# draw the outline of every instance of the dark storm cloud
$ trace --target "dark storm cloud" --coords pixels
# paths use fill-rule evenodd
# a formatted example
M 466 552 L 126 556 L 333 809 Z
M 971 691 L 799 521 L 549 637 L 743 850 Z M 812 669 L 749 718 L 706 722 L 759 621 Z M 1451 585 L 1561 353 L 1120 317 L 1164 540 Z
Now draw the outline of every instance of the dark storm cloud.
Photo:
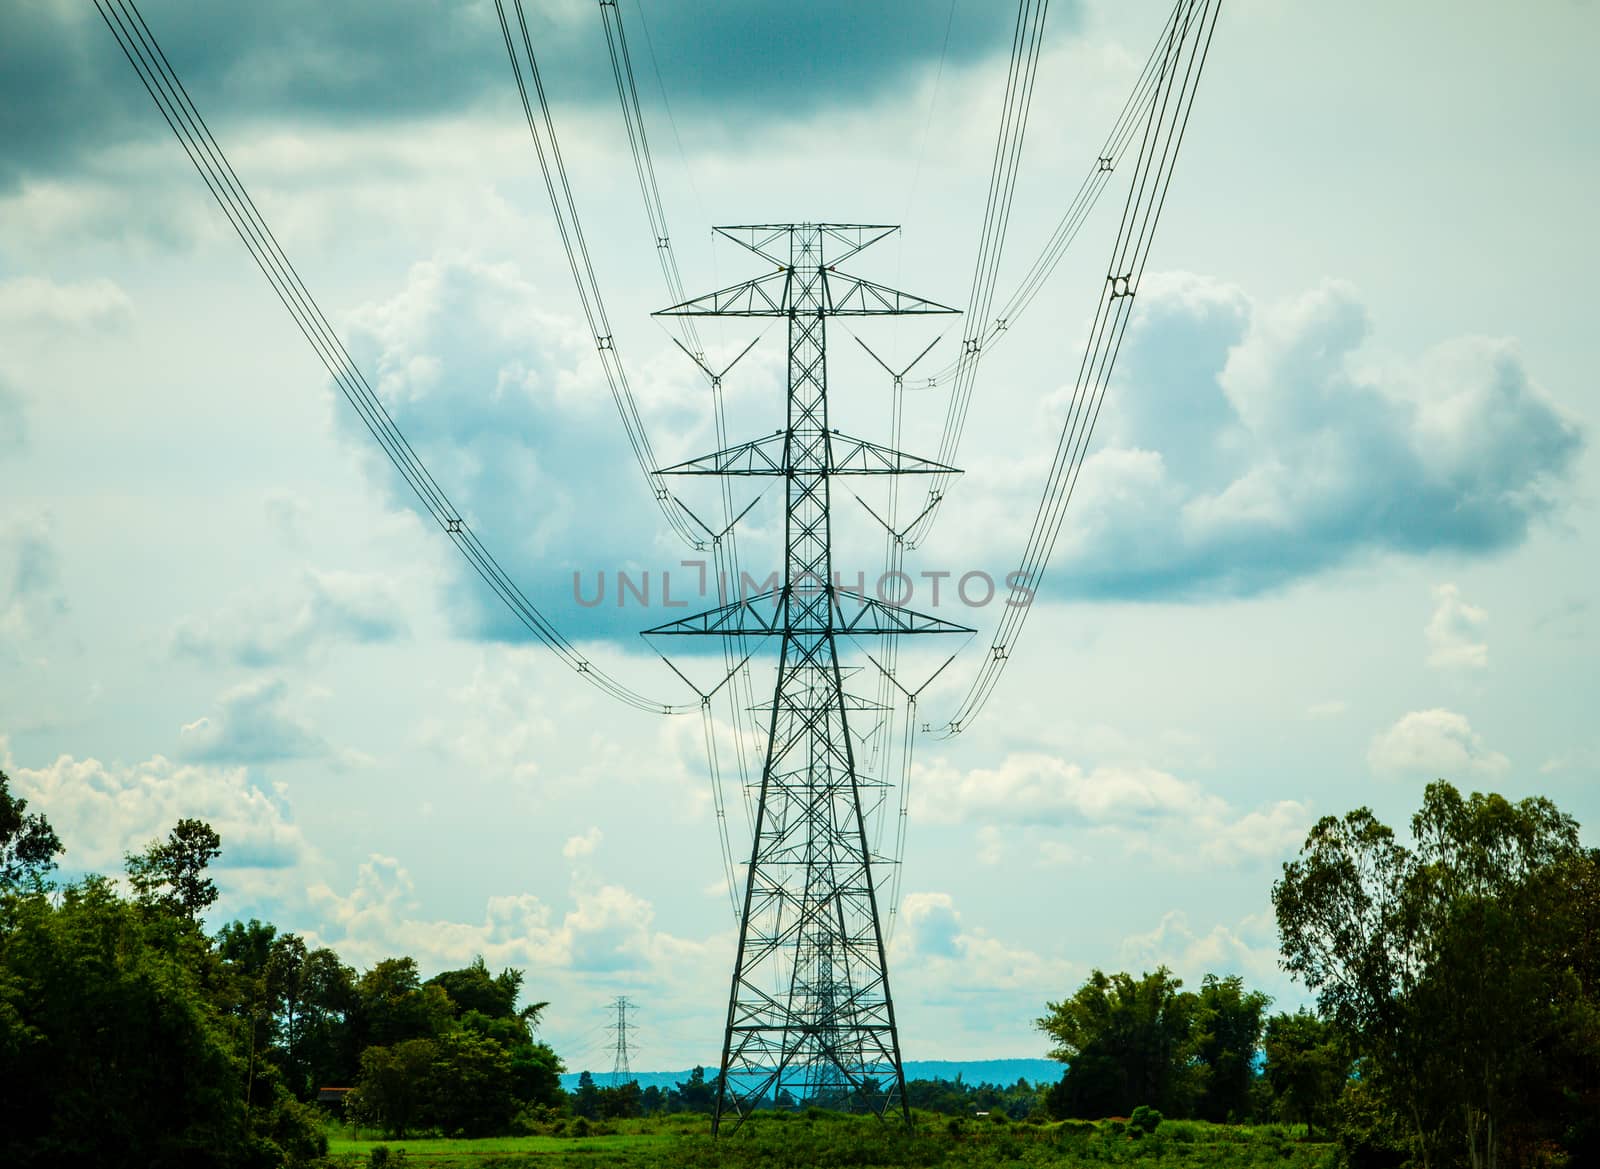
M 318 0 L 267 0 L 253 4 L 189 4 L 152 0 L 143 6 L 149 26 L 207 118 L 293 119 L 331 124 L 452 114 L 486 97 L 514 108 L 514 93 L 493 3 L 445 3 L 427 0 L 327 4 Z M 798 5 L 781 0 L 713 0 L 648 6 L 648 27 L 635 4 L 623 2 L 642 98 L 659 113 L 656 66 L 678 119 L 710 118 L 737 130 L 740 120 L 800 115 L 880 97 L 939 60 L 948 29 L 948 61 L 955 64 L 1010 50 L 1013 17 L 1007 4 L 955 5 L 936 0 L 864 4 L 844 0 Z M 71 170 L 89 151 L 166 130 L 94 7 L 79 0 L 25 0 L 0 5 L 0 191 L 13 186 L 29 173 Z M 558 101 L 613 101 L 612 84 L 598 8 L 587 0 L 528 5 L 535 46 L 551 96 Z M 1062 4 L 1053 22 L 1057 33 L 1073 24 L 1074 9 Z

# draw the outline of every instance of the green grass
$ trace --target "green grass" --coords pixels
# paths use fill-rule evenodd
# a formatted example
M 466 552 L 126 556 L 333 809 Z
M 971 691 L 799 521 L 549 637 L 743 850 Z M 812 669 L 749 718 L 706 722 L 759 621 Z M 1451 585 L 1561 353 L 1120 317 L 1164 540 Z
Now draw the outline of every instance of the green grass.
M 420 1169 L 564 1169 L 888 1169 L 993 1169 L 1040 1166 L 1130 1166 L 1169 1169 L 1332 1169 L 1334 1146 L 1304 1141 L 1280 1126 L 1222 1126 L 1190 1121 L 1168 1122 L 1150 1136 L 1133 1137 L 1113 1124 L 1026 1124 L 919 1114 L 916 1131 L 908 1133 L 872 1118 L 825 1115 L 758 1116 L 739 1131 L 713 1142 L 705 1119 L 684 1117 L 604 1123 L 597 1134 L 586 1136 L 534 1136 L 456 1140 L 432 1138 L 400 1140 L 351 1139 L 347 1131 L 330 1139 L 331 1166 L 369 1166 L 374 1146 L 388 1147 L 390 1169 L 408 1165 Z

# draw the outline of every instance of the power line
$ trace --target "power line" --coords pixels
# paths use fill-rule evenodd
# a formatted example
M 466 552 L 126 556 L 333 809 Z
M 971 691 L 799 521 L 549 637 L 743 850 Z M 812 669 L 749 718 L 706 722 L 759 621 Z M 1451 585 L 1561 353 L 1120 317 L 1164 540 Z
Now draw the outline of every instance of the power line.
M 657 469 L 658 464 L 618 351 L 573 197 L 521 0 L 513 0 L 519 36 L 514 37 L 502 0 L 494 0 L 509 59 L 562 244 L 598 356 L 633 453 L 659 510 L 684 542 L 692 548 L 698 543 L 692 530 L 672 502 L 670 494 Z M 522 71 L 525 58 L 533 99 Z
M 652 241 L 670 305 L 687 300 L 660 193 L 620 7 L 616 0 L 599 0 L 598 6 L 605 31 L 610 62 L 636 176 L 652 234 Z M 728 718 L 733 731 L 735 763 L 742 793 L 750 789 L 750 771 L 747 745 L 757 739 L 753 685 L 747 667 L 739 664 L 749 656 L 749 646 L 740 639 L 723 639 L 724 670 L 734 678 L 726 693 Z M 705 532 L 713 558 L 719 605 L 728 603 L 726 582 L 742 580 L 732 480 L 723 477 L 719 482 L 722 511 L 721 529 L 715 532 L 690 512 L 690 518 Z M 708 363 L 694 317 L 674 317 L 680 335 L 673 339 L 706 378 L 711 393 L 713 418 L 718 450 L 730 445 L 722 383 L 729 372 L 754 347 L 754 340 L 719 372 Z M 703 704 L 708 762 L 713 778 L 718 827 L 732 880 L 731 845 L 720 785 L 720 768 L 709 706 Z M 747 828 L 751 827 L 753 812 L 747 797 L 743 802 Z M 706 547 L 706 541 L 696 538 L 697 547 Z
M 1178 8 L 1168 18 L 1118 116 L 1076 192 L 1027 271 L 997 312 L 986 306 L 981 316 L 974 310 L 960 351 L 950 363 L 932 373 L 918 388 L 931 388 L 954 380 L 945 434 L 941 441 L 941 461 L 951 462 L 956 456 L 980 362 L 1007 337 L 1064 258 L 1138 133 L 1156 94 L 1160 63 Z M 948 489 L 948 483 L 936 479 L 929 487 L 929 512 L 907 536 L 907 545 L 914 549 L 926 540 Z
M 1047 481 L 1034 518 L 1019 570 L 1021 584 L 1008 601 L 989 649 L 965 698 L 944 726 L 942 738 L 959 734 L 986 704 L 1010 658 L 1038 592 L 1101 409 L 1111 372 L 1119 353 L 1162 210 L 1220 10 L 1220 0 L 1180 0 L 1163 49 L 1158 99 L 1151 107 L 1096 312 Z
M 590 684 L 639 710 L 683 714 L 694 707 L 660 702 L 640 694 L 603 671 L 558 630 L 517 585 L 472 529 L 470 522 L 450 500 L 418 456 L 344 346 L 278 242 L 155 39 L 134 0 L 95 0 L 96 8 L 178 142 L 279 299 L 340 390 L 424 508 L 455 545 L 482 580 L 529 632 Z

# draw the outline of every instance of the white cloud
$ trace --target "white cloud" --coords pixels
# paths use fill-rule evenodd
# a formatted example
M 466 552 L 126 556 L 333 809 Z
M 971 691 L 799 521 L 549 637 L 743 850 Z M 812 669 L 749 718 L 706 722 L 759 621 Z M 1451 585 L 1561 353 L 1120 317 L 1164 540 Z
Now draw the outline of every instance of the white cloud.
M 27 440 L 27 422 L 22 396 L 8 386 L 4 379 L 0 379 L 0 457 L 18 453 L 25 447 Z
M 132 766 L 64 755 L 43 768 L 17 767 L 0 739 L 0 750 L 17 791 L 48 817 L 67 847 L 64 866 L 75 871 L 119 871 L 123 855 L 164 834 L 182 817 L 207 820 L 223 839 L 219 869 L 286 869 L 308 863 L 312 852 L 290 813 L 285 788 L 276 785 L 270 792 L 253 783 L 244 767 L 217 768 L 176 763 L 159 755 Z M 226 894 L 230 880 L 224 875 L 218 881 Z
M 1232 285 L 1182 272 L 1146 277 L 1107 404 L 1107 443 L 1089 456 L 1060 537 L 1052 578 L 1090 595 L 1120 597 L 1253 595 L 1375 552 L 1425 553 L 1442 549 L 1484 554 L 1518 545 L 1534 522 L 1562 504 L 1585 439 L 1580 424 L 1533 382 L 1511 342 L 1477 337 L 1457 338 L 1417 358 L 1374 371 L 1363 369 L 1361 352 L 1372 327 L 1365 307 L 1352 287 L 1334 281 L 1278 303 L 1258 306 Z
M 1510 764 L 1506 756 L 1490 749 L 1465 716 L 1445 709 L 1436 708 L 1406 714 L 1391 727 L 1374 738 L 1368 751 L 1368 763 L 1375 773 L 1394 776 L 1430 779 L 1438 778 L 1457 779 L 1498 776 L 1506 772 Z
M 369 644 L 393 641 L 405 635 L 408 629 L 394 581 L 383 575 L 307 570 L 292 595 L 245 598 L 231 608 L 210 618 L 185 618 L 174 630 L 169 641 L 174 653 L 206 661 L 222 661 L 254 668 L 315 657 L 337 642 Z
M 1223 864 L 1273 857 L 1297 843 L 1311 819 L 1307 807 L 1294 800 L 1280 800 L 1241 815 L 1228 802 L 1193 783 L 1147 766 L 1104 766 L 1089 771 L 1052 755 L 1014 752 L 996 768 L 961 771 L 942 763 L 915 766 L 912 794 L 914 818 L 935 823 L 980 822 L 978 859 L 986 863 L 1015 852 L 995 825 L 1006 824 L 1034 838 L 1041 861 L 1058 864 L 1072 854 L 1071 846 L 1056 836 L 1044 838 L 1045 829 L 1085 829 L 1134 851 L 1147 851 Z
M 1120 959 L 1138 974 L 1165 965 L 1184 980 L 1187 988 L 1197 990 L 1204 975 L 1210 973 L 1220 976 L 1241 975 L 1252 989 L 1283 982 L 1278 952 L 1270 916 L 1247 917 L 1232 928 L 1219 922 L 1203 935 L 1195 933 L 1186 914 L 1176 910 L 1167 912 L 1152 931 L 1125 937 L 1120 949 Z
M 569 859 L 575 859 L 592 855 L 598 846 L 602 838 L 602 831 L 597 827 L 591 827 L 588 831 L 581 835 L 570 837 L 565 843 L 562 850 L 563 856 Z
M 1484 636 L 1488 616 L 1485 610 L 1464 601 L 1456 585 L 1447 583 L 1434 588 L 1435 609 L 1425 629 L 1429 651 L 1427 665 L 1447 669 L 1482 669 L 1488 665 L 1488 649 Z
M 30 329 L 46 326 L 101 332 L 124 323 L 132 317 L 132 303 L 124 291 L 112 280 L 102 277 L 80 282 L 61 284 L 35 275 L 0 279 L 0 329 L 11 327 Z
M 289 707 L 287 684 L 280 679 L 265 679 L 247 682 L 222 694 L 215 711 L 181 727 L 180 750 L 185 758 L 201 761 L 267 762 L 286 759 L 320 757 L 331 753 L 332 748 L 301 714 Z
M 481 953 L 491 966 L 515 966 L 535 972 L 542 986 L 551 981 L 597 975 L 629 981 L 658 980 L 658 985 L 696 979 L 709 953 L 708 944 L 674 937 L 656 929 L 652 904 L 617 884 L 575 882 L 569 908 L 562 913 L 532 893 L 497 894 L 487 898 L 482 920 L 468 921 L 424 917 L 415 885 L 407 869 L 395 858 L 374 854 L 360 865 L 355 886 L 343 895 L 324 882 L 309 888 L 310 907 L 319 924 L 306 932 L 351 962 L 368 964 L 392 953 L 411 953 L 426 970 L 460 966 Z
M 50 522 L 44 515 L 14 520 L 0 527 L 0 646 L 35 638 L 43 634 L 66 612 L 68 607 Z

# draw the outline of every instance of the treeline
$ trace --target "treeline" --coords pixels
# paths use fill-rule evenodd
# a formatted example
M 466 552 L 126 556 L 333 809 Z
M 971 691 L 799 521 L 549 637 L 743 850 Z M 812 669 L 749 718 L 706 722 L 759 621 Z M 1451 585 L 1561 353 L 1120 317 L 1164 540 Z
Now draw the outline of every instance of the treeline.
M 1317 995 L 1317 1012 L 1267 1014 L 1270 998 L 1233 977 L 1208 976 L 1191 992 L 1165 968 L 1137 977 L 1095 971 L 1070 999 L 1049 1004 L 1039 1023 L 1067 1071 L 1043 1096 L 1052 1118 L 1128 1117 L 1141 1107 L 1169 1116 L 1223 1122 L 1286 1121 L 1336 1138 L 1350 1167 L 1600 1164 L 1600 852 L 1580 847 L 1577 823 L 1546 799 L 1462 794 L 1442 780 L 1428 786 L 1407 847 L 1367 809 L 1320 821 L 1272 889 L 1284 968 Z
M 207 869 L 221 853 L 220 837 L 204 821 L 182 819 L 167 837 L 124 859 L 129 896 L 103 876 L 56 887 L 50 879 L 64 846 L 44 816 L 14 796 L 0 771 L 0 1127 L 7 1166 L 87 1165 L 260 1167 L 307 1165 L 325 1154 L 328 1112 L 316 1107 L 320 1088 L 354 1088 L 331 1103 L 349 1119 L 398 1135 L 420 1130 L 472 1135 L 511 1132 L 520 1118 L 563 1107 L 559 1058 L 532 1034 L 544 1002 L 518 1008 L 523 976 L 514 969 L 492 974 L 482 961 L 423 980 L 412 957 L 387 958 L 360 974 L 333 953 L 260 921 L 232 922 L 208 936 L 200 919 L 218 895 Z

